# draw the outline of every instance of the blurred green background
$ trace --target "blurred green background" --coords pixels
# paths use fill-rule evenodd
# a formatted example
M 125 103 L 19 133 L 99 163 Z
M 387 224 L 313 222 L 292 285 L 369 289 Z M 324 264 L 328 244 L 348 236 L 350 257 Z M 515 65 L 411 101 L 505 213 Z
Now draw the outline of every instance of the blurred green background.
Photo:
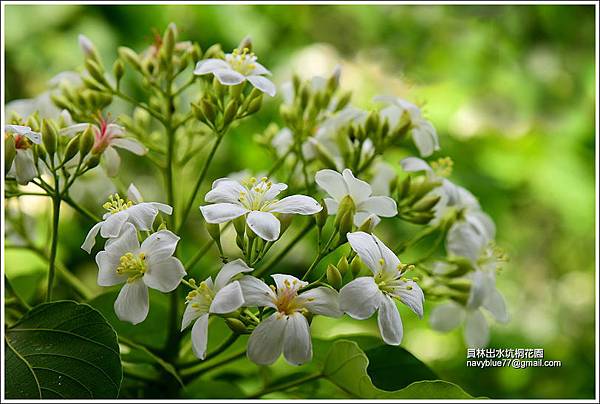
M 119 44 L 141 51 L 153 42 L 153 30 L 160 32 L 172 21 L 178 25 L 181 38 L 197 40 L 204 49 L 217 41 L 230 50 L 247 34 L 251 35 L 260 61 L 273 71 L 276 84 L 287 81 L 294 71 L 305 77 L 315 74 L 327 75 L 337 63 L 343 66 L 342 86 L 354 90 L 356 106 L 370 108 L 372 96 L 379 93 L 395 94 L 424 105 L 424 111 L 440 132 L 441 156 L 451 156 L 456 164 L 452 179 L 472 190 L 498 225 L 498 242 L 512 258 L 499 277 L 499 289 L 505 294 L 512 319 L 508 325 L 492 327 L 492 347 L 545 348 L 545 359 L 563 361 L 560 368 L 511 369 L 507 368 L 472 369 L 465 366 L 466 354 L 460 331 L 440 335 L 404 311 L 405 335 L 404 346 L 449 381 L 456 382 L 472 395 L 496 398 L 590 398 L 594 396 L 595 264 L 595 111 L 594 6 L 86 6 L 31 6 L 11 5 L 5 7 L 5 101 L 35 96 L 45 90 L 47 81 L 60 72 L 82 66 L 82 56 L 76 42 L 79 32 L 94 40 L 108 66 L 113 62 Z M 263 111 L 239 127 L 220 153 L 211 179 L 243 168 L 269 169 L 265 152 L 252 144 L 252 136 L 273 120 L 282 124 L 276 113 L 279 99 L 269 101 Z M 62 223 L 60 257 L 92 286 L 96 282 L 93 261 L 79 249 L 80 239 L 91 224 L 66 210 Z M 22 290 L 31 289 L 32 280 L 45 274 L 45 264 L 30 254 L 9 249 L 6 255 L 6 270 Z M 134 179 L 148 198 L 164 199 L 152 179 L 128 160 L 122 178 L 124 184 Z M 343 331 L 343 324 L 357 325 L 351 321 L 334 323 L 315 322 L 315 333 L 326 336 Z M 44 216 L 45 206 L 40 200 L 23 200 L 23 208 L 32 215 Z M 311 247 L 296 249 L 297 261 Z M 393 165 L 399 160 L 392 156 L 388 159 Z

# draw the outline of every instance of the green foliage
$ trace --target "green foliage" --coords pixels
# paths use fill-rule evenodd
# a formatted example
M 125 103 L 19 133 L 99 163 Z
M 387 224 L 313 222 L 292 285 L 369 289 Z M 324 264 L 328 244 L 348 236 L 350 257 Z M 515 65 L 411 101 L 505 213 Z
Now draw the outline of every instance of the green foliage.
M 117 398 L 122 376 L 120 356 L 115 332 L 100 313 L 88 305 L 69 301 L 59 301 L 38 305 L 5 332 L 5 344 L 7 355 L 6 362 L 7 382 L 6 386 L 7 398 L 72 398 Z

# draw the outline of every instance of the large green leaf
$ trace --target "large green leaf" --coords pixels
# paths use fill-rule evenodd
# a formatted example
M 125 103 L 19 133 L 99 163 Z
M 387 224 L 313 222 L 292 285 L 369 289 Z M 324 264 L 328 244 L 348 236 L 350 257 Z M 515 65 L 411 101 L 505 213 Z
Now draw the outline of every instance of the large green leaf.
M 6 355 L 6 398 L 117 398 L 122 377 L 121 363 L 116 333 L 100 313 L 88 305 L 70 301 L 59 301 L 38 305 L 27 313 L 5 333 Z
M 389 391 L 399 390 L 414 382 L 428 380 L 438 380 L 439 378 L 430 368 L 405 349 L 397 346 L 386 345 L 382 345 L 364 351 L 369 361 L 367 372 L 370 377 L 373 384 L 378 388 Z
M 150 310 L 146 319 L 141 323 L 134 325 L 130 323 L 119 320 L 114 311 L 114 303 L 120 290 L 119 287 L 102 294 L 89 301 L 88 303 L 102 313 L 111 325 L 121 337 L 125 337 L 137 343 L 153 349 L 159 349 L 163 348 L 167 340 L 168 328 L 168 312 L 169 296 L 151 289 L 149 290 Z
M 323 369 L 322 375 L 352 397 L 378 399 L 402 399 L 424 398 L 447 399 L 462 399 L 473 398 L 458 386 L 454 384 L 440 380 L 415 382 L 402 389 L 394 391 L 385 391 L 374 386 L 367 372 L 368 358 L 355 342 L 344 340 L 333 343 Z M 397 367 L 390 372 L 411 372 L 410 368 Z

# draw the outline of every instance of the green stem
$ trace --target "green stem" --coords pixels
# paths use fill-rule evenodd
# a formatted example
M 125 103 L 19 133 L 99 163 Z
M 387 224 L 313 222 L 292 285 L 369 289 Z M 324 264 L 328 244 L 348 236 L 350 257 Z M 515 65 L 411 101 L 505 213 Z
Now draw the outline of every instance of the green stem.
M 268 386 L 257 392 L 251 395 L 246 397 L 250 399 L 255 398 L 259 398 L 264 395 L 274 392 L 287 390 L 291 388 L 296 387 L 305 383 L 319 379 L 324 376 L 320 373 L 315 373 L 293 380 L 289 382 L 273 386 Z
M 63 201 L 68 205 L 74 209 L 83 216 L 89 219 L 90 221 L 97 222 L 101 221 L 102 219 L 91 212 L 74 201 L 70 196 L 66 195 L 63 197 Z
M 224 132 L 220 133 L 217 133 L 217 138 L 214 143 L 205 162 L 201 172 L 194 186 L 193 191 L 186 206 L 180 219 L 180 223 L 176 228 L 176 233 L 179 233 L 181 229 L 185 223 L 193 205 L 197 195 L 204 180 L 207 174 L 210 165 L 221 142 L 224 137 Z
M 281 166 L 283 163 L 293 150 L 293 147 L 290 147 L 290 148 L 284 155 L 280 157 L 266 175 L 267 177 L 271 177 Z
M 206 366 L 203 364 L 199 365 L 196 367 L 183 370 L 181 373 L 184 383 L 187 383 L 199 376 L 205 373 L 215 369 L 222 366 L 229 364 L 242 358 L 246 355 L 246 349 L 231 356 L 224 358 L 219 361 Z
M 237 341 L 241 334 L 234 333 L 229 336 L 230 337 L 226 340 L 213 351 L 207 354 L 204 360 L 194 360 L 189 362 L 183 363 L 179 366 L 180 369 L 184 369 L 188 368 L 204 363 L 209 360 L 217 356 L 226 350 Z
M 53 196 L 52 201 L 53 210 L 52 217 L 52 235 L 49 259 L 49 263 L 47 287 L 46 300 L 47 302 L 51 301 L 52 297 L 52 291 L 55 274 L 56 265 L 55 264 L 57 252 L 58 242 L 59 221 L 61 200 L 57 190 L 57 193 Z
M 263 274 L 268 273 L 272 267 L 279 263 L 287 254 L 315 225 L 314 219 L 310 221 L 298 234 L 294 239 L 290 241 L 286 247 L 275 257 L 267 264 L 263 267 L 255 271 L 253 275 L 259 277 Z
M 403 252 L 409 247 L 415 244 L 435 231 L 438 228 L 434 226 L 429 226 L 422 230 L 409 240 L 400 242 L 392 251 L 397 255 Z

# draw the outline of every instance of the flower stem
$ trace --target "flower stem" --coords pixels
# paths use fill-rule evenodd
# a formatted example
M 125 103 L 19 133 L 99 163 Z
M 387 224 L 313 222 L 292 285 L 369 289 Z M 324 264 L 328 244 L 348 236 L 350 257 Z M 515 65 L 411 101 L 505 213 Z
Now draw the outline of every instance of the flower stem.
M 202 364 L 211 359 L 217 356 L 226 350 L 237 341 L 241 334 L 232 333 L 227 340 L 222 343 L 213 351 L 207 354 L 204 360 L 198 359 L 180 364 L 177 368 L 184 369 L 189 368 L 197 365 Z
M 181 374 L 183 379 L 184 383 L 187 383 L 199 376 L 209 371 L 228 364 L 242 358 L 246 355 L 246 349 L 233 355 L 228 357 L 224 358 L 218 362 L 213 363 L 207 366 L 201 364 L 196 367 L 188 369 L 182 370 Z
M 193 191 L 186 206 L 180 219 L 179 225 L 176 228 L 176 233 L 179 233 L 185 222 L 189 214 L 202 184 L 207 174 L 210 165 L 221 142 L 224 137 L 224 132 L 220 133 L 217 133 L 217 138 L 214 143 L 205 162 L 201 172 L 194 186 Z
M 259 269 L 254 272 L 254 276 L 258 277 L 270 271 L 272 267 L 279 263 L 299 241 L 315 226 L 315 220 L 311 220 L 296 236 L 293 240 L 291 240 L 285 248 L 267 264 L 263 267 Z
M 52 297 L 52 291 L 55 274 L 56 265 L 55 264 L 57 252 L 58 242 L 59 221 L 61 200 L 57 190 L 54 196 L 53 194 L 52 201 L 53 210 L 52 217 L 52 235 L 50 251 L 49 258 L 49 265 L 47 287 L 46 300 L 47 302 L 51 301 Z
M 315 373 L 288 382 L 277 385 L 272 386 L 268 386 L 257 392 L 251 395 L 246 397 L 250 399 L 255 398 L 259 398 L 262 396 L 273 392 L 287 390 L 291 388 L 296 387 L 305 383 L 319 379 L 324 376 L 320 373 Z

